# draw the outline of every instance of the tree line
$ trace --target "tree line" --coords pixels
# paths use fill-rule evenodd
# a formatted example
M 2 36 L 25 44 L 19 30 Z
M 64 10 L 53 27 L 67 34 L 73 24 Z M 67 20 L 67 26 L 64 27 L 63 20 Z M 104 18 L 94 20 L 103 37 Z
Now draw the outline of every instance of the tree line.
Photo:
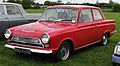
M 7 2 L 15 3 L 22 4 L 22 5 L 25 9 L 34 8 L 39 8 L 41 4 L 37 3 L 36 3 L 32 0 L 8 0 Z
M 87 5 L 99 7 L 105 9 L 111 9 L 111 11 L 116 12 L 120 12 L 120 4 L 110 1 L 109 3 L 99 3 L 97 2 L 96 4 L 86 3 L 79 4 L 77 3 L 70 3 L 70 2 L 63 4 L 65 3 L 54 2 L 46 1 L 45 0 L 44 5 L 50 6 L 57 5 Z
M 45 1 L 44 4 L 35 3 L 33 0 L 8 0 L 7 2 L 17 3 L 22 4 L 25 9 L 34 8 L 40 8 L 40 6 L 47 6 L 60 5 L 86 5 L 95 6 L 105 9 L 110 9 L 114 12 L 120 12 L 120 4 L 112 2 L 112 1 L 108 3 L 98 3 L 98 2 L 95 4 L 87 3 L 77 4 L 79 3 L 74 3 L 66 2 L 68 3 L 57 2 Z

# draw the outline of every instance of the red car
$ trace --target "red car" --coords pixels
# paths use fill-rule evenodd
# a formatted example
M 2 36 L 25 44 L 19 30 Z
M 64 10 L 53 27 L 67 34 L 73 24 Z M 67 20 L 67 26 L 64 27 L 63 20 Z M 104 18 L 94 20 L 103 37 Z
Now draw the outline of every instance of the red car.
M 54 55 L 54 58 L 59 61 L 63 61 L 67 59 L 70 55 L 70 53 L 81 48 L 83 48 L 96 43 L 101 42 L 100 44 L 105 45 L 107 44 L 108 40 L 108 39 L 115 31 L 115 21 L 113 20 L 105 20 L 105 18 L 100 8 L 92 6 L 74 5 L 61 5 L 57 6 L 49 6 L 45 12 L 43 14 L 40 19 L 35 23 L 28 24 L 15 27 L 11 28 L 6 31 L 5 36 L 8 40 L 7 44 L 5 44 L 5 47 L 13 49 L 17 52 L 29 54 L 34 53 L 50 54 Z

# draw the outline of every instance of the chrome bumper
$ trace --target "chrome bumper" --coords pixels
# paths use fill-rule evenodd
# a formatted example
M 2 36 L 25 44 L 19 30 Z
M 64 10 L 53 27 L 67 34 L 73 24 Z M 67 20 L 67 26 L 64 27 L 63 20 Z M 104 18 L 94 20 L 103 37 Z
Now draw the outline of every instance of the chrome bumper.
M 112 61 L 113 63 L 117 63 L 120 64 L 120 57 L 116 56 L 113 54 L 112 57 Z
M 14 46 L 7 44 L 6 43 L 5 47 L 13 49 L 17 48 L 30 50 L 32 52 L 37 53 L 50 54 L 54 51 L 51 50 L 42 50 L 38 49 L 40 50 L 36 49 L 26 48 L 22 47 Z

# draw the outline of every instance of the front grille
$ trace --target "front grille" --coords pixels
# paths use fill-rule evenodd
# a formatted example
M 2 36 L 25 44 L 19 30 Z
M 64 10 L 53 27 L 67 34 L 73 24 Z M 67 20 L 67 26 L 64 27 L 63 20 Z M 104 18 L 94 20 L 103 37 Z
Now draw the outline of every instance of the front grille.
M 12 44 L 13 43 L 16 43 L 25 45 L 29 45 L 34 46 L 43 47 L 42 43 L 41 43 L 40 39 L 36 38 L 32 38 L 24 37 L 17 36 L 13 36 L 11 39 Z

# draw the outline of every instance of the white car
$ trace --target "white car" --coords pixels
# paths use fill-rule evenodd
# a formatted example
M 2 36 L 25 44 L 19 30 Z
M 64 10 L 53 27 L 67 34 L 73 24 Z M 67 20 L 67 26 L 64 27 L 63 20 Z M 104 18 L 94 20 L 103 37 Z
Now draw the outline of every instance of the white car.
M 114 50 L 114 55 L 113 53 L 112 58 L 113 66 L 120 66 L 120 42 L 118 42 Z
M 4 36 L 3 35 L 6 29 L 10 28 L 11 27 L 24 24 L 28 23 L 35 22 L 39 19 L 42 14 L 41 13 L 31 14 L 25 13 L 27 12 L 23 9 L 22 5 L 14 3 L 0 3 L 0 36 Z

